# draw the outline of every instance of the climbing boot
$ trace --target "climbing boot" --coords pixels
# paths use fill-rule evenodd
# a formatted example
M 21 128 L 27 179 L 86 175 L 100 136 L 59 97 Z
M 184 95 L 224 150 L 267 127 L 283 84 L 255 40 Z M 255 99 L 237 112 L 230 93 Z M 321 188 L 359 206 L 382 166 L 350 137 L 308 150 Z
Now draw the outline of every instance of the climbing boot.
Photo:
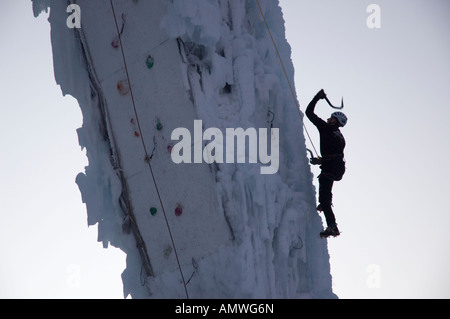
M 319 204 L 316 208 L 317 211 L 322 212 L 324 211 L 323 208 L 322 204 Z M 333 206 L 333 204 L 331 203 L 332 208 Z
M 335 225 L 331 225 L 327 227 L 324 231 L 320 232 L 320 237 L 323 238 L 327 238 L 330 236 L 331 236 L 335 237 L 340 235 L 339 229 L 338 228 L 336 224 Z

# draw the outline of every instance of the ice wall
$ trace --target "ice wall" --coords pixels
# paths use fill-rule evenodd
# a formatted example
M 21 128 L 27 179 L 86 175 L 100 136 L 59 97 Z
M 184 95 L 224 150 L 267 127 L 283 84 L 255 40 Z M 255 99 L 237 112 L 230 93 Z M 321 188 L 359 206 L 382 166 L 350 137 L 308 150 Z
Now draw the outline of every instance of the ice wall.
M 306 153 L 301 121 L 268 33 L 255 0 L 91 1 L 75 1 L 81 7 L 81 29 L 69 29 L 66 23 L 68 2 L 33 0 L 34 15 L 49 7 L 55 78 L 63 93 L 77 97 L 83 114 L 83 125 L 78 131 L 80 145 L 86 148 L 90 166 L 75 178 L 87 207 L 89 225 L 99 224 L 99 241 L 119 247 L 127 253 L 127 267 L 123 272 L 124 294 L 139 298 L 324 298 L 333 297 L 328 253 L 325 240 L 320 239 L 321 221 L 315 210 L 315 195 Z M 245 163 L 218 163 L 176 164 L 172 161 L 170 151 L 176 142 L 171 139 L 172 130 L 182 127 L 194 133 L 194 120 L 202 120 L 201 134 L 211 126 L 224 133 L 227 128 L 279 128 L 279 168 L 276 174 L 260 174 L 261 163 L 252 164 L 247 155 Z M 282 13 L 277 1 L 259 0 L 292 83 L 294 70 L 290 58 L 290 48 L 285 38 Z

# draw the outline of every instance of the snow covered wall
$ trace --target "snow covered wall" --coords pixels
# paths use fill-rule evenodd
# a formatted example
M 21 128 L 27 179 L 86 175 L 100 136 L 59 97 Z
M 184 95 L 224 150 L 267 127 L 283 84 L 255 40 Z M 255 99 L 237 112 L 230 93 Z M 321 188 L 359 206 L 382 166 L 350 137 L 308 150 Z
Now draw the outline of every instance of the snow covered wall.
M 301 121 L 256 0 L 84 0 L 70 1 L 32 0 L 34 15 L 50 8 L 51 39 L 53 50 L 55 78 L 63 93 L 72 95 L 78 100 L 83 114 L 83 125 L 78 131 L 80 146 L 86 148 L 89 164 L 76 178 L 88 215 L 88 225 L 98 224 L 98 241 L 121 248 L 127 255 L 127 266 L 123 273 L 124 297 L 143 298 L 333 298 L 328 251 L 325 240 L 318 237 L 323 224 L 315 209 L 315 192 L 307 157 Z M 284 29 L 284 22 L 278 0 L 260 0 L 261 7 L 268 22 L 292 83 L 294 73 Z M 239 157 L 239 141 L 232 147 L 227 129 L 240 129 L 248 133 L 245 156 Z M 252 128 L 258 139 L 257 155 L 252 153 Z M 261 154 L 265 141 L 268 152 Z M 174 158 L 186 159 L 179 164 Z M 182 136 L 173 132 L 188 132 Z

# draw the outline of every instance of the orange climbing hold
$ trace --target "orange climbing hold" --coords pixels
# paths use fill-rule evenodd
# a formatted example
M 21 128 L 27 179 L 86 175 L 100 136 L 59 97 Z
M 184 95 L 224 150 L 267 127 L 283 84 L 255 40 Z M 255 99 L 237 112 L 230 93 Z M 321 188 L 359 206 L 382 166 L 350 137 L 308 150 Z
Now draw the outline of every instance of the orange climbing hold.
M 127 80 L 122 80 L 117 83 L 117 89 L 121 95 L 125 95 L 129 93 L 130 90 L 129 85 Z

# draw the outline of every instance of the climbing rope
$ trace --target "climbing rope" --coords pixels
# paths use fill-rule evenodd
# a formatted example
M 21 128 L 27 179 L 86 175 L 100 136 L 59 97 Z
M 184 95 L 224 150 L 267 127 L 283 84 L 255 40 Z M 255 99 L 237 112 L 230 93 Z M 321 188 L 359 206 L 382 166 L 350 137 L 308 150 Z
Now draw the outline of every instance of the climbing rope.
M 166 213 L 153 170 L 149 159 L 151 158 L 147 150 L 141 128 L 138 114 L 132 88 L 123 46 L 121 37 L 121 33 L 117 19 L 114 7 L 112 0 L 110 0 L 110 3 L 114 19 L 121 52 L 128 85 L 131 99 L 136 120 L 137 127 L 142 144 L 145 155 L 145 158 L 149 168 L 151 175 L 162 210 L 165 221 L 173 248 L 177 263 L 184 287 L 187 299 L 189 299 L 189 294 L 187 288 L 187 284 L 185 280 L 179 259 L 175 243 L 167 217 Z M 122 28 L 123 31 L 123 25 Z
M 297 111 L 302 122 L 303 127 L 314 150 L 314 151 L 318 157 L 318 153 L 312 140 L 303 120 L 302 114 L 300 110 L 300 106 L 296 97 L 295 92 L 292 85 L 290 81 L 286 70 L 282 59 L 277 46 L 273 37 L 269 26 L 262 9 L 259 0 L 256 0 L 260 13 L 263 19 L 274 47 L 280 63 L 285 76 L 288 83 L 291 94 L 297 109 Z

